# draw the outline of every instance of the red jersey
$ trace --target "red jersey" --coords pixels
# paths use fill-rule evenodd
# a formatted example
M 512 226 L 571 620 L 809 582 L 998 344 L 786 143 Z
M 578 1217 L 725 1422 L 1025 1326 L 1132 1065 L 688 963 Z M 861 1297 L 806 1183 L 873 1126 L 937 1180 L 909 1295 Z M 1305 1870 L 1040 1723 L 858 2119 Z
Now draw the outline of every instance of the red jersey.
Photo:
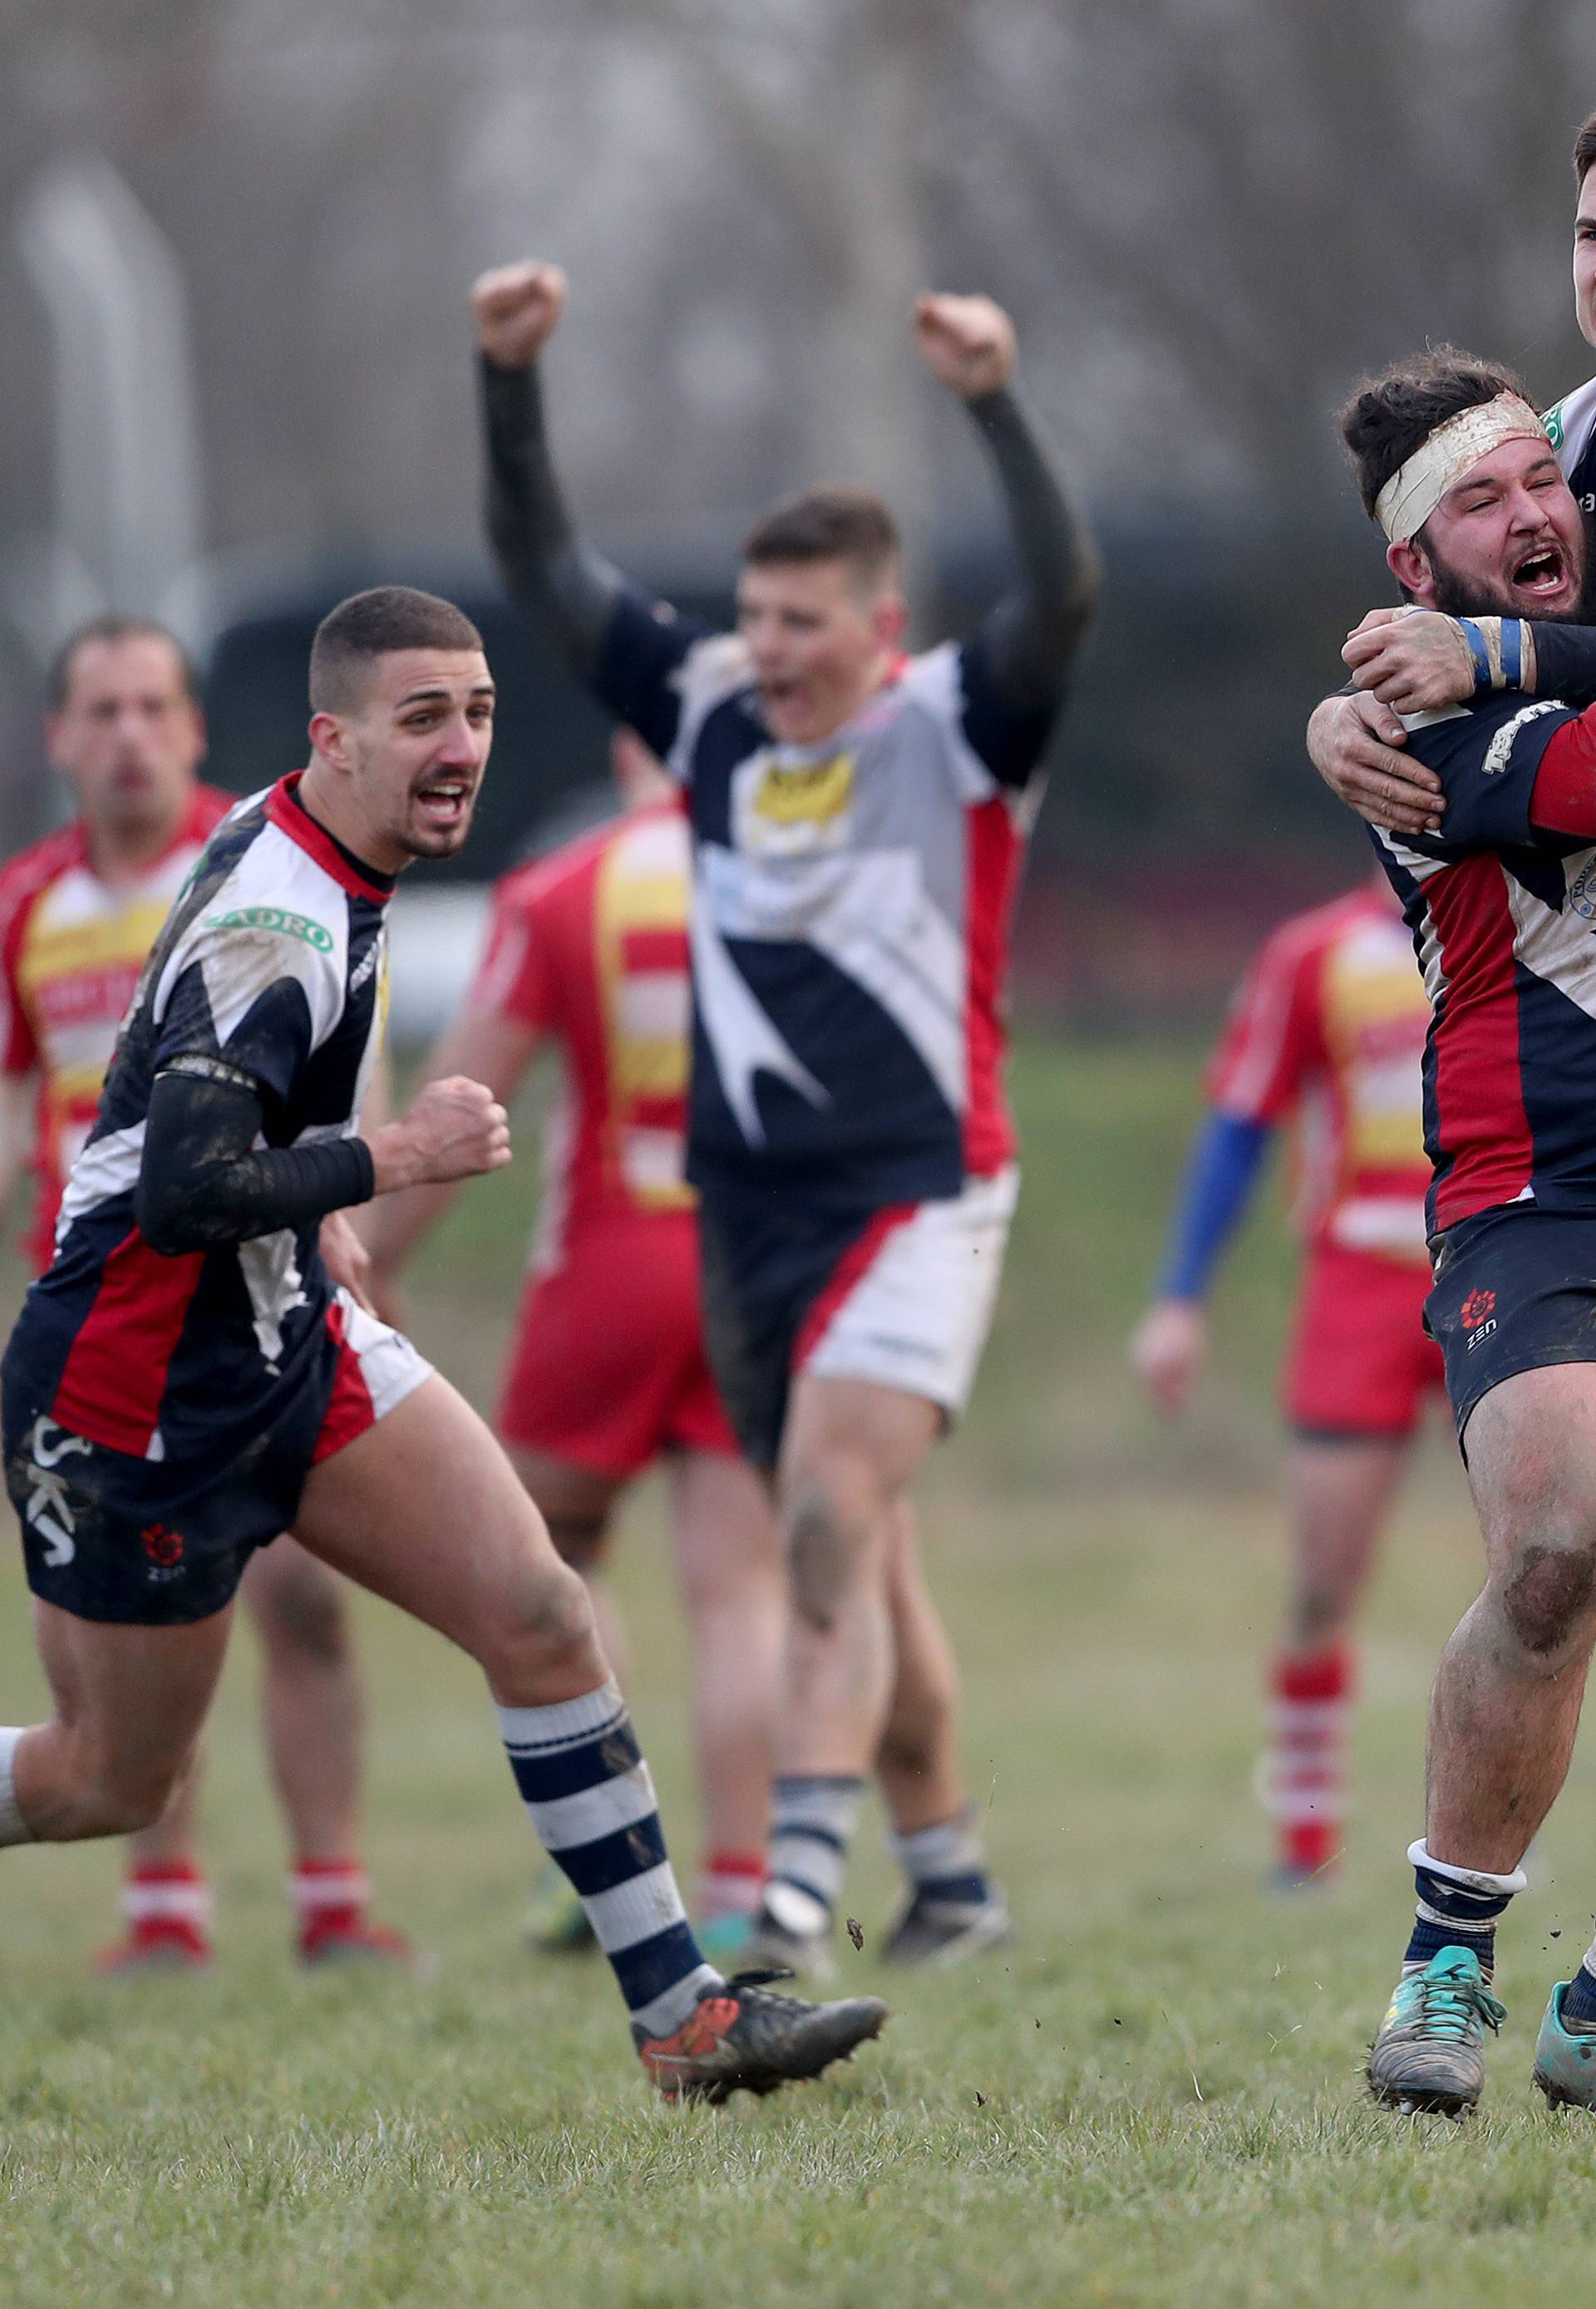
M 1421 1065 L 1430 1008 L 1408 930 L 1380 892 L 1366 885 L 1326 905 L 1287 921 L 1264 942 L 1238 990 L 1209 1076 L 1210 1098 L 1221 1112 L 1263 1125 L 1297 1117 L 1295 1202 L 1301 1232 L 1312 1241 L 1419 1263 L 1426 1258 L 1425 1199 L 1431 1175 L 1423 1141 Z
M 684 1181 L 690 1003 L 688 924 L 690 860 L 689 828 L 674 803 L 641 809 L 501 879 L 495 891 L 487 948 L 473 1006 L 558 1041 L 566 1064 L 561 1099 L 545 1139 L 545 1180 L 536 1265 L 558 1267 L 577 1233 L 604 1222 L 646 1216 L 690 1219 L 695 1198 Z
M 32 1163 L 38 1187 L 28 1246 L 39 1267 L 48 1265 L 65 1180 L 94 1122 L 106 1071 L 147 954 L 211 833 L 234 806 L 236 798 L 200 785 L 174 841 L 136 879 L 108 886 L 92 870 L 86 827 L 78 819 L 21 852 L 0 871 L 0 1071 L 12 1081 L 38 1076 L 39 1088 Z

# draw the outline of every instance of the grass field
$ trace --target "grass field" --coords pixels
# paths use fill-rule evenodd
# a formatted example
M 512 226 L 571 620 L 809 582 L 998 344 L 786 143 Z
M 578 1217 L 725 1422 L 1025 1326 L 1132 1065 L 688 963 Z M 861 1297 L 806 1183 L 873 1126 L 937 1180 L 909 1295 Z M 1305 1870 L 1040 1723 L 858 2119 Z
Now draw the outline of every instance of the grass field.
M 1334 1892 L 1285 1904 L 1259 1891 L 1267 1839 L 1248 1791 L 1257 1730 L 1256 1667 L 1280 1590 L 1269 1372 L 1290 1267 L 1277 1225 L 1253 1232 L 1219 1302 L 1227 1358 L 1184 1436 L 1161 1435 L 1134 1398 L 1121 1356 L 1192 1106 L 1191 1047 L 1030 1044 L 1017 1071 L 1029 1168 L 1000 1326 L 972 1416 L 924 1487 L 928 1552 L 968 1674 L 968 1762 L 1024 1939 L 974 1975 L 883 1981 L 872 1951 L 894 1890 L 869 1825 L 848 1894 L 867 1941 L 843 1976 L 890 1995 L 894 2023 L 835 2083 L 725 2112 L 664 2110 L 644 2088 L 603 1969 L 535 1965 L 517 1937 L 533 1855 L 473 1671 L 379 1606 L 360 1607 L 372 1699 L 369 1849 L 385 1909 L 438 1955 L 431 1979 L 298 1978 L 288 1961 L 278 1832 L 251 1724 L 253 1657 L 241 1638 L 215 1725 L 206 1811 L 224 1959 L 205 1981 L 103 1987 L 85 1969 L 109 1924 L 112 1850 L 6 1853 L 0 2000 L 0 2154 L 6 2219 L 0 2302 L 228 2305 L 851 2305 L 1479 2303 L 1583 2296 L 1596 2127 L 1545 2113 L 1527 2085 L 1531 2043 L 1548 1982 L 1583 1950 L 1596 1890 L 1590 1760 L 1582 1759 L 1505 1941 L 1499 1987 L 1511 2005 L 1483 2117 L 1468 2128 L 1392 2121 L 1360 2098 L 1357 2069 L 1399 1957 L 1409 1890 L 1402 1848 L 1418 1829 L 1422 1705 L 1437 1647 L 1474 1582 L 1472 1529 L 1444 1438 L 1431 1439 L 1401 1507 L 1370 1628 L 1350 1860 Z M 481 1398 L 517 1269 L 530 1163 L 465 1206 L 417 1276 L 417 1335 Z M 624 1535 L 621 1594 L 665 1632 L 639 1648 L 635 1701 L 683 1861 L 691 1857 L 678 1633 L 661 1570 L 655 1504 L 641 1496 Z M 0 1655 L 8 1721 L 38 1699 L 20 1577 L 5 1563 Z

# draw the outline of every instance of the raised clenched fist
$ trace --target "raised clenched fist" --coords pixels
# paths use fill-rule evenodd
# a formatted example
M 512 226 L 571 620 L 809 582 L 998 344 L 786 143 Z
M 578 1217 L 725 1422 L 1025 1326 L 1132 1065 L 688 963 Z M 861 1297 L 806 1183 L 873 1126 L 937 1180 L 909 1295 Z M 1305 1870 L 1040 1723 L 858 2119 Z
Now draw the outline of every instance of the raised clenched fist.
M 552 264 L 530 260 L 485 272 L 474 282 L 470 297 L 480 347 L 491 360 L 505 368 L 527 367 L 536 360 L 559 321 L 568 294 L 567 276 L 561 268 Z
M 486 1086 L 459 1076 L 426 1083 L 403 1117 L 381 1129 L 370 1139 L 376 1193 L 381 1194 L 426 1183 L 443 1183 L 499 1169 L 512 1158 L 507 1111 Z
M 915 302 L 913 331 L 920 355 L 937 379 L 964 398 L 974 399 L 1003 386 L 1012 377 L 1017 358 L 1016 333 L 1008 313 L 984 295 L 923 294 Z

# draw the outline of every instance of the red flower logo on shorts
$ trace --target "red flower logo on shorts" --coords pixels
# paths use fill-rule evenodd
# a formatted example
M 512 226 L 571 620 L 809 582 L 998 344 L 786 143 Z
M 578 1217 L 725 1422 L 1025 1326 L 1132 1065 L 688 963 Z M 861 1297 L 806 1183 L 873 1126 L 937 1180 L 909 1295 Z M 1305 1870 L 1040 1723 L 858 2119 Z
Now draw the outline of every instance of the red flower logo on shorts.
M 186 1544 L 182 1535 L 160 1522 L 141 1531 L 141 1538 L 145 1552 L 153 1563 L 163 1568 L 170 1568 L 181 1561 Z
M 1464 1328 L 1471 1331 L 1489 1319 L 1494 1312 L 1496 1302 L 1495 1291 L 1477 1289 L 1470 1293 L 1460 1310 L 1460 1319 Z

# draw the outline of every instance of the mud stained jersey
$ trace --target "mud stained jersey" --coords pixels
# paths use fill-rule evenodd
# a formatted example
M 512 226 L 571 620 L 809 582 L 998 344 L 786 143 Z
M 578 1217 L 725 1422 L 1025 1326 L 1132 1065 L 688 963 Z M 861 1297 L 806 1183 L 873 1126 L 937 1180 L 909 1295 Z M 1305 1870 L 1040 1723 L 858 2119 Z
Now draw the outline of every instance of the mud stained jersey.
M 240 805 L 210 840 L 151 951 L 118 1039 L 94 1128 L 68 1179 L 52 1265 L 30 1292 L 5 1358 L 6 1389 L 75 1436 L 144 1461 L 226 1461 L 283 1418 L 324 1358 L 334 1295 L 314 1227 L 171 1258 L 153 1253 L 134 1223 L 134 1199 L 153 1080 L 175 1061 L 221 1064 L 257 1085 L 265 1109 L 261 1143 L 278 1148 L 352 1134 L 378 1044 L 386 990 L 386 895 L 380 878 L 368 879 L 298 804 L 293 777 Z

